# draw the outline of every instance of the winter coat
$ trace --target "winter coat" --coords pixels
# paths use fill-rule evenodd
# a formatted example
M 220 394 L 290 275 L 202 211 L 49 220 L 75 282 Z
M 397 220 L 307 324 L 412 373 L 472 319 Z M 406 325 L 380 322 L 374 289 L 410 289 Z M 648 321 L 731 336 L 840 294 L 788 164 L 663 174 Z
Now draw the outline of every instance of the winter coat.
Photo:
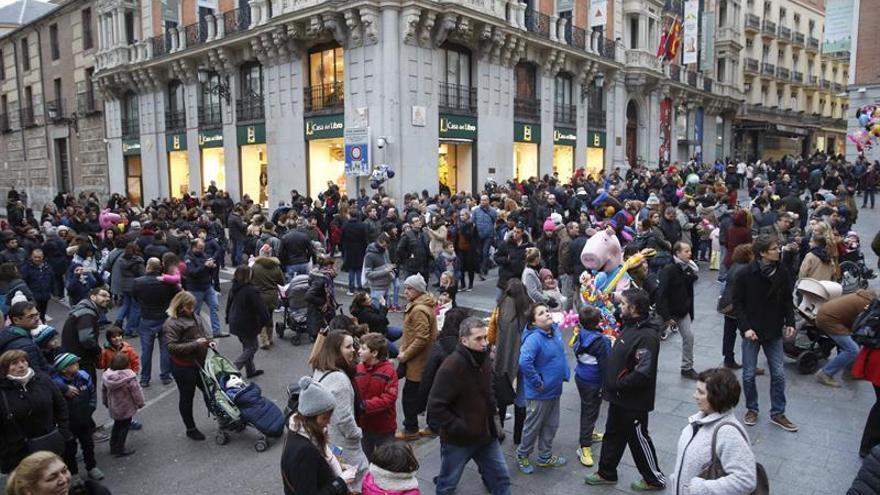
M 207 354 L 207 346 L 195 342 L 200 338 L 205 338 L 210 340 L 210 336 L 206 330 L 201 318 L 197 316 L 179 316 L 175 318 L 168 318 L 163 325 L 163 335 L 172 361 L 180 366 L 191 367 L 201 366 L 204 362 Z
M 360 424 L 364 431 L 374 433 L 393 433 L 396 428 L 396 402 L 398 395 L 398 379 L 396 370 L 389 360 L 383 360 L 369 367 L 362 362 L 357 365 L 355 381 L 360 397 L 364 402 L 365 408 Z
M 315 255 L 314 247 L 308 235 L 298 230 L 291 230 L 281 238 L 281 252 L 278 257 L 284 266 L 308 263 Z
M 6 305 L 10 307 L 12 300 L 16 293 L 20 291 L 27 299 L 29 301 L 34 301 L 34 297 L 26 282 L 22 278 L 17 278 L 7 282 L 0 282 L 0 292 L 6 299 Z
M 229 215 L 227 222 L 229 231 L 229 237 L 231 241 L 243 241 L 247 238 L 246 226 L 241 216 L 237 213 L 234 212 Z
M 388 308 L 384 306 L 380 307 L 376 305 L 373 304 L 356 308 L 351 310 L 351 315 L 356 318 L 360 324 L 368 324 L 370 332 L 380 333 L 387 336 L 389 321 L 387 317 Z
M 252 278 L 251 282 L 259 291 L 264 304 L 269 311 L 273 311 L 278 305 L 278 286 L 285 283 L 284 276 L 278 258 L 261 256 L 255 259 L 252 268 Z
M 398 473 L 385 470 L 373 464 L 371 464 L 363 482 L 362 495 L 420 495 L 418 480 L 414 473 Z
M 111 293 L 118 296 L 123 295 L 122 290 L 122 265 L 121 261 L 124 253 L 124 249 L 114 248 L 108 255 L 103 264 L 102 270 L 110 273 L 110 281 L 109 281 Z
M 140 256 L 134 256 L 124 255 L 116 262 L 121 265 L 121 284 L 119 288 L 122 293 L 126 295 L 131 295 L 133 284 L 135 279 L 143 275 L 145 270 L 145 264 L 144 259 Z
M 347 495 L 349 490 L 344 480 L 340 477 L 336 476 L 325 458 L 315 445 L 306 437 L 293 431 L 289 431 L 285 440 L 281 460 L 281 470 L 285 495 Z
M 77 303 L 70 311 L 62 329 L 61 338 L 62 347 L 65 351 L 75 354 L 88 363 L 97 364 L 101 351 L 99 341 L 101 322 L 101 311 L 91 299 L 87 298 Z
M 505 290 L 508 281 L 512 278 L 520 278 L 525 267 L 525 252 L 528 247 L 534 247 L 531 243 L 525 240 L 518 245 L 514 244 L 512 240 L 508 240 L 501 243 L 494 255 L 494 260 L 499 266 L 497 287 Z
M 507 375 L 507 381 L 511 383 L 517 378 L 519 371 L 519 358 L 522 339 L 522 333 L 528 324 L 528 319 L 524 314 L 524 308 L 518 308 L 512 298 L 508 296 L 504 296 L 498 305 L 497 330 L 495 346 L 495 365 L 494 370 L 497 375 L 502 376 Z
M 744 268 L 741 274 L 737 277 L 733 300 L 735 316 L 741 333 L 745 333 L 749 329 L 755 330 L 760 342 L 768 342 L 782 337 L 782 326 L 794 326 L 795 322 L 790 287 L 792 286 L 789 273 L 782 263 L 778 263 L 774 274 L 769 278 L 762 275 L 758 260 L 754 261 Z
M 231 334 L 242 338 L 255 337 L 259 334 L 262 328 L 271 325 L 271 315 L 265 305 L 259 291 L 252 283 L 242 283 L 234 282 L 227 299 L 226 312 L 226 320 Z
M 332 319 L 336 311 L 336 305 L 334 293 L 333 280 L 329 275 L 319 270 L 313 270 L 309 275 L 309 285 L 304 298 L 307 305 L 307 329 L 310 336 L 316 336 L 321 329 Z
M 102 403 L 108 410 L 111 418 L 115 420 L 122 420 L 134 417 L 138 409 L 143 408 L 145 404 L 142 390 L 138 382 L 136 373 L 128 368 L 121 370 L 106 370 L 102 376 Z
M 399 343 L 399 352 L 406 359 L 397 359 L 402 363 L 406 363 L 406 380 L 416 382 L 421 381 L 431 346 L 437 338 L 438 333 L 436 317 L 434 313 L 435 301 L 431 294 L 425 293 L 407 304 L 404 316 L 402 336 Z
M 137 352 L 132 345 L 127 342 L 123 341 L 121 349 L 117 349 L 109 343 L 103 347 L 97 366 L 97 368 L 104 369 L 109 369 L 113 359 L 117 353 L 121 353 L 125 354 L 129 362 L 129 368 L 136 373 L 140 373 L 140 358 Z
M 431 347 L 421 380 L 419 383 L 419 397 L 420 411 L 426 408 L 431 389 L 438 370 L 444 361 L 455 349 L 459 341 L 457 334 L 451 335 L 441 336 Z
M 42 247 L 46 260 L 52 268 L 56 274 L 66 272 L 69 261 L 66 254 L 67 243 L 58 237 L 56 232 L 54 236 L 48 235 Z
M 28 254 L 25 249 L 19 246 L 13 250 L 7 249 L 0 251 L 0 263 L 5 263 L 9 262 L 13 263 L 18 266 L 26 261 Z
M 361 270 L 364 264 L 364 258 L 368 243 L 369 233 L 367 225 L 357 218 L 351 218 L 342 225 L 342 235 L 341 250 L 343 254 L 343 258 L 342 271 L 357 271 Z
M 411 229 L 403 233 L 397 247 L 397 255 L 403 268 L 407 271 L 412 273 L 428 271 L 431 261 L 431 255 L 428 242 L 424 233 L 420 231 L 416 231 Z
M 492 207 L 487 207 L 477 206 L 472 212 L 473 222 L 477 231 L 479 239 L 485 239 L 493 236 L 495 232 L 495 224 L 498 214 L 496 209 Z
M 161 273 L 157 271 L 146 273 L 142 276 L 135 279 L 132 285 L 132 295 L 140 306 L 141 314 L 140 312 L 141 319 L 158 320 L 165 320 L 167 317 L 166 311 L 169 306 L 172 299 L 180 289 L 176 284 L 166 283 L 159 280 Z
M 694 284 L 699 278 L 690 266 L 686 267 L 674 260 L 664 266 L 659 275 L 659 285 L 656 308 L 657 312 L 665 321 L 682 318 L 689 315 L 692 320 L 694 316 Z
M 191 250 L 184 257 L 186 268 L 184 275 L 184 286 L 189 291 L 205 291 L 212 286 L 212 277 L 214 268 L 206 267 L 206 262 L 209 257 L 206 252 L 198 253 Z
M 425 226 L 424 231 L 429 241 L 429 250 L 432 256 L 433 257 L 437 257 L 443 248 L 444 243 L 447 239 L 447 227 L 444 225 L 440 225 L 435 229 Z
M 596 385 L 602 385 L 607 358 L 611 350 L 611 344 L 608 338 L 600 331 L 580 328 L 572 350 L 577 361 L 575 371 L 577 380 Z
M 522 272 L 521 279 L 532 302 L 537 303 L 548 303 L 550 298 L 544 293 L 541 281 L 537 271 L 541 267 L 525 267 Z
M 39 300 L 44 301 L 50 299 L 53 292 L 55 280 L 55 273 L 49 263 L 45 262 L 39 265 L 34 265 L 31 261 L 27 261 L 21 267 L 22 280 L 26 283 L 28 288 L 33 296 L 34 300 Z
M 755 456 L 745 435 L 745 430 L 731 410 L 725 413 L 714 412 L 708 415 L 699 412 L 689 418 L 689 424 L 683 428 L 678 443 L 675 467 L 669 485 L 676 495 L 749 495 L 755 489 L 757 481 Z M 706 480 L 698 476 L 712 457 L 712 442 L 715 431 L 719 426 L 715 448 L 715 452 L 724 468 L 725 476 L 715 480 Z M 737 426 L 729 425 L 720 426 L 725 423 L 732 423 Z
M 320 380 L 325 389 L 332 394 L 335 400 L 335 406 L 330 419 L 328 440 L 342 449 L 341 462 L 357 467 L 358 473 L 356 480 L 358 486 L 362 480 L 368 466 L 367 460 L 361 446 L 362 430 L 357 424 L 355 416 L 355 405 L 356 395 L 351 380 L 346 373 L 340 370 L 314 370 L 312 378 L 316 381 Z
M 390 258 L 388 250 L 373 242 L 367 246 L 363 261 L 363 278 L 366 282 L 365 288 L 370 288 L 371 292 L 382 294 L 386 292 L 393 281 L 394 277 L 394 270 L 390 262 Z
M 519 362 L 519 367 L 524 383 L 524 391 L 526 400 L 551 400 L 558 399 L 562 393 L 563 383 L 570 380 L 570 369 L 568 365 L 561 333 L 557 324 L 553 324 L 550 332 L 537 327 L 528 327 L 523 331 Z
M 453 235 L 453 243 L 456 254 L 460 261 L 460 270 L 463 272 L 475 272 L 479 269 L 480 255 L 480 248 L 479 238 L 476 227 L 472 221 L 462 222 L 460 221 L 455 224 Z
M 491 359 L 487 355 L 481 364 L 477 361 L 470 350 L 459 344 L 454 351 L 443 363 L 437 372 L 428 400 L 428 416 L 435 420 L 440 427 L 441 443 L 459 446 L 481 446 L 496 440 L 501 432 L 496 424 L 497 407 L 493 391 L 493 379 Z
M 554 235 L 552 236 L 544 236 L 537 241 L 536 246 L 539 249 L 544 267 L 550 269 L 554 277 L 557 278 L 560 272 L 559 268 L 560 264 L 559 259 L 559 252 L 560 240 Z
M 727 270 L 727 279 L 725 283 L 717 306 L 721 309 L 728 307 L 732 308 L 736 284 L 736 279 L 749 264 L 743 263 L 735 263 Z M 727 314 L 725 316 L 734 318 L 733 309 Z
M 851 486 L 845 495 L 876 495 L 880 494 L 880 445 L 876 445 L 865 458 Z
M 806 254 L 801 263 L 798 275 L 798 279 L 809 278 L 821 281 L 832 281 L 836 279 L 836 275 L 837 269 L 835 265 L 826 253 L 824 262 L 820 254 L 811 251 Z
M 604 377 L 604 389 L 603 398 L 611 403 L 632 411 L 650 411 L 654 409 L 659 348 L 660 323 L 654 318 L 646 317 L 639 320 L 624 320 L 620 335 L 615 341 L 607 361 L 607 368 Z
M 66 439 L 70 439 L 68 409 L 64 398 L 59 389 L 46 374 L 37 372 L 24 387 L 5 377 L 0 378 L 0 392 L 5 400 L 0 400 L 0 430 L 3 440 L 0 444 L 0 472 L 5 474 L 11 472 L 28 453 L 25 444 L 27 438 L 34 438 L 48 434 L 57 427 Z
M 860 289 L 855 292 L 832 299 L 821 305 L 817 313 L 815 323 L 818 328 L 830 335 L 851 335 L 853 331 L 852 326 L 856 319 L 877 296 L 876 291 L 869 289 Z
M 72 387 L 78 390 L 79 394 L 72 397 L 65 396 L 68 412 L 69 423 L 71 430 L 77 430 L 90 429 L 92 424 L 92 415 L 96 408 L 97 400 L 97 395 L 95 385 L 92 380 L 90 375 L 84 370 L 78 370 L 76 374 L 72 377 L 68 377 L 56 371 L 51 376 L 53 381 L 61 391 L 66 391 L 68 387 Z
M 49 372 L 50 366 L 46 361 L 42 352 L 28 331 L 13 325 L 11 325 L 0 331 L 0 356 L 4 352 L 11 350 L 21 350 L 27 353 L 28 362 L 31 368 L 38 371 Z
M 271 437 L 279 437 L 283 434 L 286 419 L 283 413 L 276 404 L 262 395 L 260 387 L 252 382 L 236 393 L 233 398 L 233 402 L 239 409 L 242 418 L 262 433 Z

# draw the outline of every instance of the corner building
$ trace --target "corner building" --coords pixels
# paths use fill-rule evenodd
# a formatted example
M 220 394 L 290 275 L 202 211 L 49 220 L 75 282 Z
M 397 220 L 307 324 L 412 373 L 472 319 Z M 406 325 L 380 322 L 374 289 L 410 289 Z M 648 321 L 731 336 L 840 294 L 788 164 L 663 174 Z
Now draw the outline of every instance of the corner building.
M 99 41 L 96 81 L 104 96 L 109 162 L 111 190 L 128 192 L 131 198 L 178 197 L 187 191 L 203 192 L 211 182 L 237 199 L 245 194 L 268 207 L 288 199 L 292 188 L 315 198 L 331 181 L 351 196 L 369 185 L 368 168 L 355 166 L 362 157 L 370 157 L 373 167 L 388 163 L 396 173 L 385 189 L 394 196 L 444 185 L 452 191 L 478 191 L 489 177 L 499 181 L 555 173 L 565 180 L 580 166 L 593 173 L 638 162 L 656 166 L 661 156 L 680 161 L 700 152 L 704 161 L 730 154 L 732 121 L 742 96 L 730 71 L 725 79 L 714 80 L 715 68 L 697 73 L 698 66 L 661 65 L 655 57 L 661 28 L 680 3 L 651 0 L 608 0 L 599 11 L 588 12 L 590 1 L 545 0 L 526 2 L 496 0 L 418 1 L 214 0 L 134 3 L 122 0 L 104 0 L 97 5 Z M 659 143 L 661 107 L 667 109 L 666 149 Z M 671 122 L 683 121 L 679 139 L 672 145 Z

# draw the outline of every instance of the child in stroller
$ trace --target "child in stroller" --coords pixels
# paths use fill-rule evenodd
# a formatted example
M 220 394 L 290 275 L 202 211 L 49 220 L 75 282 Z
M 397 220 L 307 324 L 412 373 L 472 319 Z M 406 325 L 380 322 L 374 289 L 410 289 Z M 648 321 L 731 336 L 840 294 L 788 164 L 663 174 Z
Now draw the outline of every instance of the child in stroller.
M 868 288 L 868 280 L 876 278 L 875 272 L 866 266 L 864 254 L 860 250 L 860 239 L 857 231 L 849 231 L 846 236 L 843 242 L 844 249 L 840 255 L 840 263 L 841 283 L 844 293 L 850 293 L 860 289 Z
M 308 318 L 308 308 L 305 297 L 309 287 L 309 275 L 301 274 L 295 276 L 288 284 L 278 286 L 280 304 L 283 311 L 282 320 L 275 323 L 275 331 L 279 338 L 284 338 L 285 330 L 289 329 L 293 331 L 292 344 L 297 345 L 307 342 L 308 328 L 307 322 Z
M 810 374 L 816 372 L 820 360 L 828 358 L 836 345 L 825 333 L 817 328 L 815 320 L 820 307 L 826 302 L 843 294 L 843 287 L 839 283 L 828 281 L 820 281 L 810 278 L 805 278 L 798 281 L 796 289 L 799 300 L 797 311 L 802 321 L 798 326 L 798 332 L 793 341 L 784 342 L 784 354 L 797 362 L 798 371 L 802 374 Z

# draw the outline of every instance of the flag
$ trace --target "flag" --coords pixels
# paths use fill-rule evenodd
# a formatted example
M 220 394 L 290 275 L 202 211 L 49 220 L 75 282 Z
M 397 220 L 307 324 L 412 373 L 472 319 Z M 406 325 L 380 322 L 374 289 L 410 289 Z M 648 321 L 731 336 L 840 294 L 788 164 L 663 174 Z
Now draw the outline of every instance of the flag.
M 657 52 L 657 56 L 661 61 L 665 59 L 667 53 L 666 53 L 668 33 L 668 29 L 663 29 L 660 38 Z
M 682 28 L 680 19 L 676 16 L 670 28 L 667 38 L 666 59 L 672 61 L 676 59 L 681 42 L 681 30 Z

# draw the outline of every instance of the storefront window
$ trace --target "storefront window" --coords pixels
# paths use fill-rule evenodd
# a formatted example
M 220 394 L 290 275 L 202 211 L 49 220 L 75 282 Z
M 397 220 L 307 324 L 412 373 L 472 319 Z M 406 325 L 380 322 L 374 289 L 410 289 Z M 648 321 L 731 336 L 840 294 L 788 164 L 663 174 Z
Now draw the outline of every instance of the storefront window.
M 224 150 L 221 146 L 217 148 L 208 148 L 202 149 L 202 188 L 206 190 L 213 180 L 219 190 L 226 190 L 225 163 Z
M 598 178 L 604 170 L 604 148 L 600 148 L 588 147 L 586 151 L 586 171 L 589 176 L 594 178 Z
M 554 145 L 553 156 L 553 165 L 554 173 L 556 173 L 559 181 L 562 184 L 569 182 L 573 173 L 574 165 L 574 153 L 575 147 L 566 145 Z
M 326 190 L 328 181 L 338 185 L 340 189 L 340 194 L 346 194 L 347 188 L 344 170 L 345 161 L 344 154 L 344 140 L 340 138 L 333 139 L 322 139 L 309 141 L 309 189 L 308 194 L 313 197 Z
M 459 191 L 471 191 L 472 187 L 471 167 L 472 161 L 472 146 L 470 143 L 448 142 L 441 142 L 438 151 L 439 160 L 438 163 L 438 177 L 441 188 L 446 187 L 451 194 L 455 194 Z
M 267 155 L 267 148 L 265 144 L 255 144 L 240 147 L 241 161 L 241 167 L 242 195 L 247 194 L 254 202 L 259 204 L 264 207 L 268 207 L 268 194 Z
M 142 176 L 141 159 L 140 155 L 125 156 L 126 168 L 126 188 L 128 199 L 133 203 L 138 205 L 142 204 L 142 198 L 143 194 L 142 187 Z
M 189 168 L 187 151 L 174 151 L 168 153 L 169 169 L 170 195 L 174 198 L 180 198 L 189 191 Z
M 538 144 L 514 142 L 514 176 L 517 181 L 527 180 L 529 177 L 538 177 L 538 162 L 539 148 Z

